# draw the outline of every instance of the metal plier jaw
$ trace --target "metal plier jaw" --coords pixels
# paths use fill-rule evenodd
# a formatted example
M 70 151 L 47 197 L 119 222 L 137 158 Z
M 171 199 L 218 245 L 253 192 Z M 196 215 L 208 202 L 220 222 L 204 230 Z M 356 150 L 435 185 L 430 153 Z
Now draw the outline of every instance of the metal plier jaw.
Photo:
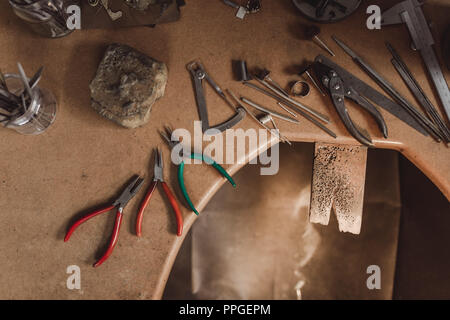
M 172 151 L 171 158 L 172 156 L 172 161 L 177 164 L 182 162 L 184 157 L 185 157 L 185 152 L 187 157 L 189 157 L 190 153 L 190 151 L 186 149 L 182 144 L 181 146 L 181 142 L 178 137 L 177 137 L 173 134 L 173 130 L 170 127 L 166 126 L 163 131 L 159 131 L 159 133 L 162 138 L 169 146 Z M 175 151 L 176 150 L 179 152 L 175 153 Z
M 128 203 L 137 193 L 140 189 L 144 180 L 138 176 L 133 179 L 123 191 L 119 197 L 114 201 L 113 206 L 117 206 L 120 211 L 122 212 L 124 208 Z
M 373 117 L 384 137 L 387 138 L 388 134 L 388 129 L 383 117 L 376 107 L 371 103 L 354 88 L 349 84 L 345 83 L 344 81 L 335 70 L 319 62 L 315 62 L 314 69 L 321 82 L 330 94 L 332 101 L 340 117 L 347 129 L 354 138 L 364 145 L 369 146 L 373 146 L 372 140 L 367 132 L 363 132 L 365 130 L 358 127 L 352 120 L 345 105 L 345 97 L 356 103 L 368 112 Z
M 158 182 L 164 182 L 163 175 L 163 169 L 164 167 L 162 155 L 162 151 L 156 150 L 154 157 L 154 174 L 153 181 Z

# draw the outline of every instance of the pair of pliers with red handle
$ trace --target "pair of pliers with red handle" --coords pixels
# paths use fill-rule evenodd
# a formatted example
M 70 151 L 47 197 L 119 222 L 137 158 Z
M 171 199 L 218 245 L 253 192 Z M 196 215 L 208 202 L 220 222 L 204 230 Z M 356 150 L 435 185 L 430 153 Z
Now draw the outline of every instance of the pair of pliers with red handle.
M 143 201 L 142 202 L 138 214 L 136 222 L 136 233 L 139 238 L 142 234 L 142 230 L 143 214 L 145 210 L 159 181 L 160 182 L 167 197 L 171 205 L 176 217 L 177 225 L 177 236 L 181 236 L 183 229 L 183 218 L 179 207 L 176 199 L 166 183 L 163 178 L 163 161 L 162 152 L 157 149 L 155 149 L 154 177 L 152 183 L 151 183 Z
M 118 241 L 118 237 L 122 221 L 123 215 L 123 211 L 128 202 L 137 194 L 142 185 L 143 179 L 138 176 L 132 180 L 117 199 L 109 206 L 98 210 L 88 214 L 76 221 L 72 225 L 69 229 L 64 239 L 65 242 L 69 240 L 73 232 L 83 223 L 92 218 L 105 212 L 107 212 L 117 207 L 116 217 L 112 235 L 107 249 L 103 255 L 93 266 L 97 267 L 104 263 L 112 253 L 114 248 Z

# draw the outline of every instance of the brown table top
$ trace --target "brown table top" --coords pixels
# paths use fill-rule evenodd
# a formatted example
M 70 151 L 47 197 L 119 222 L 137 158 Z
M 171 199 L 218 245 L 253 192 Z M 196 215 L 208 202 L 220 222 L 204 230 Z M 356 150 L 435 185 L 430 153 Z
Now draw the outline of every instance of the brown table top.
M 59 108 L 56 121 L 48 131 L 38 136 L 24 136 L 1 127 L 1 141 L 0 210 L 3 222 L 0 232 L 0 276 L 1 298 L 51 298 L 64 299 L 123 298 L 136 299 L 161 297 L 172 264 L 184 238 L 176 238 L 173 214 L 158 191 L 147 209 L 143 237 L 139 240 L 134 234 L 134 224 L 141 193 L 127 206 L 118 246 L 109 260 L 99 268 L 90 267 L 100 250 L 107 242 L 114 219 L 112 214 L 101 216 L 83 226 L 67 244 L 62 241 L 69 222 L 78 214 L 110 199 L 133 174 L 151 176 L 151 148 L 160 145 L 165 152 L 165 160 L 169 164 L 169 153 L 156 131 L 167 124 L 192 130 L 194 121 L 198 118 L 190 76 L 185 67 L 187 62 L 199 58 L 220 85 L 269 106 L 272 101 L 244 87 L 232 79 L 231 59 L 244 59 L 251 66 L 263 66 L 273 71 L 273 77 L 284 85 L 297 78 L 291 68 L 324 52 L 312 42 L 301 40 L 301 24 L 306 22 L 288 1 L 264 1 L 264 10 L 241 21 L 234 17 L 234 10 L 217 1 L 189 1 L 179 22 L 150 28 L 78 31 L 62 39 L 43 39 L 30 32 L 13 13 L 5 0 L 0 5 L 0 43 L 1 69 L 13 73 L 19 60 L 30 73 L 42 65 L 46 67 L 40 86 L 50 89 L 58 99 Z M 88 86 L 105 49 L 112 42 L 125 43 L 167 64 L 169 77 L 165 95 L 153 108 L 150 123 L 134 130 L 125 129 L 99 116 L 90 106 Z M 412 97 L 390 64 L 390 56 L 383 43 L 388 40 L 395 45 L 434 103 L 435 99 L 420 56 L 409 49 L 409 36 L 405 26 L 391 26 L 375 32 L 365 28 L 365 5 L 358 12 L 341 23 L 322 26 L 322 36 L 337 54 L 335 61 L 375 87 L 373 83 L 330 38 L 333 33 L 346 42 L 391 81 L 401 93 L 413 101 Z M 418 167 L 450 198 L 450 165 L 448 148 L 425 137 L 381 109 L 389 128 L 389 139 L 382 138 L 374 122 L 356 108 L 352 108 L 352 114 L 361 126 L 368 128 L 377 147 L 399 150 Z M 279 121 L 280 130 L 292 141 L 356 144 L 355 140 L 348 134 L 327 97 L 323 97 L 313 89 L 303 102 L 330 116 L 333 122 L 330 127 L 340 137 L 333 139 L 304 119 L 297 125 Z M 200 211 L 224 181 L 214 170 L 204 170 L 205 166 L 189 166 L 184 175 L 193 201 Z M 437 43 L 450 12 L 438 4 L 444 1 L 430 1 L 425 10 L 435 24 L 435 36 Z M 212 123 L 226 119 L 232 112 L 213 94 L 208 96 L 209 111 Z M 82 278 L 81 290 L 67 290 L 66 285 L 68 265 L 80 265 Z M 169 186 L 179 194 L 174 166 L 165 165 L 165 173 Z M 183 206 L 186 234 L 197 216 Z M 237 126 L 244 129 L 258 126 L 249 116 Z M 230 173 L 235 173 L 242 165 L 225 166 Z M 386 1 L 379 1 L 384 9 L 392 5 Z M 252 155 L 263 150 L 265 146 L 260 150 L 248 150 Z

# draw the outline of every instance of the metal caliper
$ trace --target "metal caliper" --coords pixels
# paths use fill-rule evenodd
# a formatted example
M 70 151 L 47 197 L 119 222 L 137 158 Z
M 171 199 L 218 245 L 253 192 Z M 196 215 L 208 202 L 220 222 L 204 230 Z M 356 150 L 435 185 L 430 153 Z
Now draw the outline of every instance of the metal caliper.
M 246 113 L 245 109 L 239 106 L 237 107 L 229 100 L 223 91 L 208 74 L 201 63 L 197 61 L 193 61 L 187 65 L 187 68 L 190 72 L 194 83 L 196 100 L 199 114 L 202 125 L 202 130 L 206 135 L 211 134 L 207 129 L 215 129 L 221 132 L 234 126 L 244 118 Z M 235 115 L 226 121 L 215 126 L 210 126 L 208 116 L 206 101 L 204 93 L 203 82 L 204 78 L 206 80 L 220 97 L 224 99 L 226 103 L 236 111 Z

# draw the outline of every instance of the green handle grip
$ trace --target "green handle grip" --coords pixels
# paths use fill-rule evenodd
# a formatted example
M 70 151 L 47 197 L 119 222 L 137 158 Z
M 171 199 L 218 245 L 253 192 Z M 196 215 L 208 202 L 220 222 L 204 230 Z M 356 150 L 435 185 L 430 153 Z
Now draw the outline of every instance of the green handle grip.
M 191 159 L 195 159 L 202 160 L 209 165 L 212 165 L 215 169 L 221 173 L 221 175 L 225 177 L 230 183 L 233 187 L 236 187 L 236 184 L 232 178 L 226 171 L 226 170 L 212 159 L 204 155 L 195 153 L 193 153 L 190 155 Z
M 208 164 L 211 165 L 225 177 L 230 183 L 234 187 L 236 187 L 236 184 L 230 175 L 226 171 L 223 167 L 218 164 L 212 159 L 206 156 L 196 153 L 192 153 L 190 156 L 191 159 L 196 159 L 204 161 Z M 196 209 L 191 200 L 188 194 L 184 181 L 184 168 L 185 164 L 183 160 L 179 165 L 178 170 L 178 179 L 179 185 L 185 199 L 190 207 L 197 216 L 199 213 Z
M 197 215 L 199 215 L 199 213 L 196 209 L 191 200 L 187 192 L 185 185 L 183 176 L 184 172 L 184 166 L 185 164 L 183 160 L 179 165 L 178 170 L 178 182 L 184 197 L 192 211 Z

